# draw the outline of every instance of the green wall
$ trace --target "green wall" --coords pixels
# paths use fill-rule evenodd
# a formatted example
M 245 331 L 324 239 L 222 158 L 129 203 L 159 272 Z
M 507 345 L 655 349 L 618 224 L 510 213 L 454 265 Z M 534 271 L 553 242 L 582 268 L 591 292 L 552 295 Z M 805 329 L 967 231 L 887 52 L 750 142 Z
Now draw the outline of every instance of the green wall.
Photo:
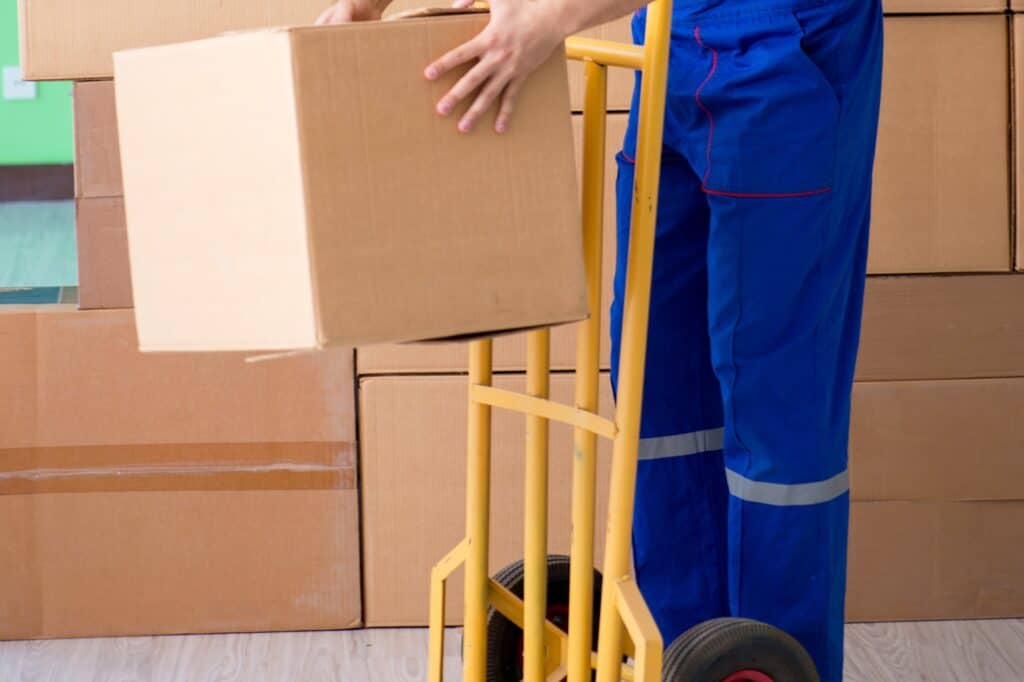
M 66 82 L 39 82 L 36 100 L 7 100 L 0 98 L 0 165 L 17 165 L 63 163 L 71 163 L 73 158 L 71 85 Z M 17 11 L 17 0 L 0 0 L 0 66 L 17 65 L 19 61 Z

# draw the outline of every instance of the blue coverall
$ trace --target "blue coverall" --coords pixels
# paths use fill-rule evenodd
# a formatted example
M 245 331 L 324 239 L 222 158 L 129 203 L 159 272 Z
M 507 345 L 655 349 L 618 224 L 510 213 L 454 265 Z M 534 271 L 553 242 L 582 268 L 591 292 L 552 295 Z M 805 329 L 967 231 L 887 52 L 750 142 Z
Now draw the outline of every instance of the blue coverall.
M 633 538 L 635 573 L 667 643 L 699 621 L 730 615 L 766 621 L 794 635 L 811 653 L 823 682 L 841 681 L 847 537 L 849 509 L 847 451 L 850 402 L 865 280 L 872 173 L 880 93 L 883 27 L 880 0 L 676 0 L 674 15 Z M 618 157 L 618 251 L 612 319 L 613 382 L 617 372 L 636 140 L 637 92 L 623 148 Z M 642 42 L 646 13 L 634 17 L 634 38 Z

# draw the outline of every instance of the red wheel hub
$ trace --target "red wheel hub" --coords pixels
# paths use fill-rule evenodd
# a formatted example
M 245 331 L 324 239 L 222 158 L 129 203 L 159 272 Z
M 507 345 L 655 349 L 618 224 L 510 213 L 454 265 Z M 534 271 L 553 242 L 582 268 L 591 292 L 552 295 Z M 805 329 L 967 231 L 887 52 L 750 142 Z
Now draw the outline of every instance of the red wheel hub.
M 722 680 L 722 682 L 775 682 L 772 677 L 759 671 L 751 670 L 743 670 L 731 674 Z

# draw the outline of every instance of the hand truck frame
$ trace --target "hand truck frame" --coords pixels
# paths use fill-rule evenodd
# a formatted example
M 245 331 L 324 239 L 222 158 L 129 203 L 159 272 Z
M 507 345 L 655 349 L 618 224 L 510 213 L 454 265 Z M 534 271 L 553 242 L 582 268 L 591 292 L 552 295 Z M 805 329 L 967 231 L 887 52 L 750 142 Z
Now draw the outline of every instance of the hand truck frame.
M 582 221 L 590 318 L 578 325 L 575 407 L 548 400 L 550 377 L 549 328 L 528 332 L 527 394 L 520 394 L 492 387 L 492 340 L 477 340 L 470 344 L 466 538 L 433 568 L 431 579 L 429 681 L 443 682 L 445 580 L 461 565 L 465 568 L 464 634 L 464 682 L 483 682 L 487 671 L 487 609 L 494 608 L 524 630 L 523 677 L 527 682 L 550 680 L 589 681 L 595 669 L 598 682 L 661 680 L 663 646 L 659 631 L 630 572 L 630 546 L 644 372 L 672 10 L 672 0 L 658 0 L 649 6 L 644 46 L 575 37 L 566 41 L 567 58 L 584 62 Z M 599 417 L 598 405 L 607 80 L 608 66 L 642 70 L 636 167 L 615 420 Z M 497 407 L 527 414 L 525 505 L 525 584 L 523 600 L 489 577 L 490 461 L 491 409 Z M 546 620 L 547 559 L 548 423 L 552 420 L 574 426 L 574 444 L 570 594 L 568 635 Z M 596 455 L 598 435 L 614 441 L 597 654 L 592 652 Z

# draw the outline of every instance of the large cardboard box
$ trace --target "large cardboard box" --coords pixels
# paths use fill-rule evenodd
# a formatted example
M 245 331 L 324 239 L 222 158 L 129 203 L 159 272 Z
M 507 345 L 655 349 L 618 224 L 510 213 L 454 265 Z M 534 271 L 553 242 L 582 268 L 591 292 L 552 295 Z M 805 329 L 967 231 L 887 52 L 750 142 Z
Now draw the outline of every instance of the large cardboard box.
M 358 513 L 351 351 L 339 350 L 249 365 L 240 354 L 144 355 L 138 353 L 130 311 L 85 311 L 51 306 L 0 312 L 0 639 L 344 628 L 360 624 Z
M 430 568 L 465 536 L 466 378 L 453 376 L 376 377 L 360 382 L 361 469 L 363 500 L 364 598 L 366 623 L 370 626 L 419 626 L 427 623 Z M 506 411 L 495 411 L 493 426 L 492 473 L 492 508 L 505 511 L 492 515 L 491 559 L 494 572 L 522 556 L 524 481 L 525 418 Z M 568 553 L 570 538 L 570 501 L 572 457 L 572 431 L 567 425 L 551 424 L 550 470 L 549 547 L 553 553 Z M 603 544 L 611 443 L 602 440 L 599 444 L 596 548 L 599 563 Z M 461 623 L 462 581 L 460 572 L 448 585 L 448 622 Z M 572 403 L 573 385 L 570 376 L 554 375 L 550 386 L 553 399 Z M 523 377 L 500 376 L 494 385 L 511 390 L 525 390 Z M 612 416 L 611 390 L 605 376 L 600 397 L 602 414 Z
M 112 197 L 124 196 L 123 190 L 113 82 L 109 80 L 77 82 L 73 85 L 75 196 L 79 198 Z
M 1013 418 L 1024 403 L 1024 380 L 998 382 L 860 383 L 856 385 L 851 457 L 852 505 L 848 615 L 851 620 L 886 620 L 1022 616 L 1024 612 L 1024 493 L 1020 473 L 1021 436 Z M 430 568 L 464 535 L 466 378 L 454 376 L 369 377 L 360 383 L 366 621 L 371 626 L 424 626 L 427 618 Z M 492 570 L 521 558 L 523 478 L 524 418 L 498 410 L 494 419 L 492 462 L 492 508 L 507 510 L 492 516 Z M 553 424 L 551 454 L 551 552 L 566 552 L 568 547 L 571 434 L 568 428 Z M 609 446 L 602 442 L 599 455 L 598 555 L 605 517 Z M 449 623 L 460 622 L 463 585 L 458 573 L 448 592 Z M 572 378 L 556 375 L 552 381 L 552 397 L 571 401 Z M 523 390 L 523 377 L 505 375 L 495 381 L 502 389 Z M 601 398 L 602 413 L 610 415 L 611 395 L 606 383 Z
M 857 379 L 869 381 L 1024 377 L 1024 276 L 1007 274 L 948 277 L 889 277 L 869 279 L 857 368 Z
M 1024 500 L 1000 502 L 861 502 L 852 504 L 851 517 L 847 603 L 847 620 L 854 621 L 929 620 L 1020 617 L 1024 614 Z
M 123 197 L 96 197 L 76 199 L 76 235 L 77 241 L 79 306 L 83 309 L 112 309 L 133 307 Z
M 886 13 L 895 14 L 911 14 L 968 13 L 993 13 L 1002 12 L 1007 9 L 1007 0 L 883 0 L 883 8 Z
M 445 343 L 441 344 L 398 344 L 362 346 L 357 353 L 358 374 L 362 375 L 375 374 L 452 372 L 463 371 L 468 365 L 468 346 L 464 343 Z M 602 270 L 603 282 L 601 317 L 601 355 L 604 368 L 608 367 L 609 339 L 608 309 L 612 294 L 612 279 L 615 263 L 616 153 L 621 149 L 627 122 L 626 114 L 610 114 L 606 120 L 606 148 L 604 198 L 605 221 Z M 525 370 L 526 350 L 526 337 L 522 333 L 495 338 L 493 357 L 495 370 Z M 574 368 L 576 347 L 576 325 L 557 327 L 552 333 L 551 348 L 552 366 L 559 369 Z M 578 174 L 582 150 L 582 117 L 574 116 L 572 122 Z
M 868 270 L 874 274 L 1007 271 L 1011 269 L 1009 147 L 1008 30 L 1006 16 L 889 17 L 886 21 L 886 47 L 883 96 L 874 187 L 873 221 Z
M 462 73 L 454 73 L 433 84 L 422 77 L 422 64 L 436 51 L 452 48 L 479 32 L 488 17 L 474 13 L 344 25 L 241 33 L 204 41 L 117 53 L 116 82 L 133 286 L 142 348 L 149 350 L 283 349 L 418 340 L 510 330 L 579 320 L 587 315 L 566 74 L 562 55 L 554 55 L 522 90 L 515 126 L 498 136 L 486 125 L 470 134 L 458 133 L 454 121 L 440 119 L 430 106 Z M 166 116 L 166 100 L 200 103 Z
M 851 490 L 856 501 L 1024 501 L 1024 430 L 1019 419 L 1024 416 L 1024 378 L 1005 379 L 874 382 L 857 382 L 853 395 L 850 452 Z
M 147 0 L 101 0 L 86 3 L 75 0 L 19 0 L 21 65 L 25 78 L 31 80 L 79 80 L 109 78 L 113 76 L 112 54 L 118 50 L 206 38 L 223 32 L 274 26 L 311 23 L 329 3 L 325 0 L 221 0 L 217 2 L 182 3 Z M 161 100 L 167 105 L 175 100 Z

